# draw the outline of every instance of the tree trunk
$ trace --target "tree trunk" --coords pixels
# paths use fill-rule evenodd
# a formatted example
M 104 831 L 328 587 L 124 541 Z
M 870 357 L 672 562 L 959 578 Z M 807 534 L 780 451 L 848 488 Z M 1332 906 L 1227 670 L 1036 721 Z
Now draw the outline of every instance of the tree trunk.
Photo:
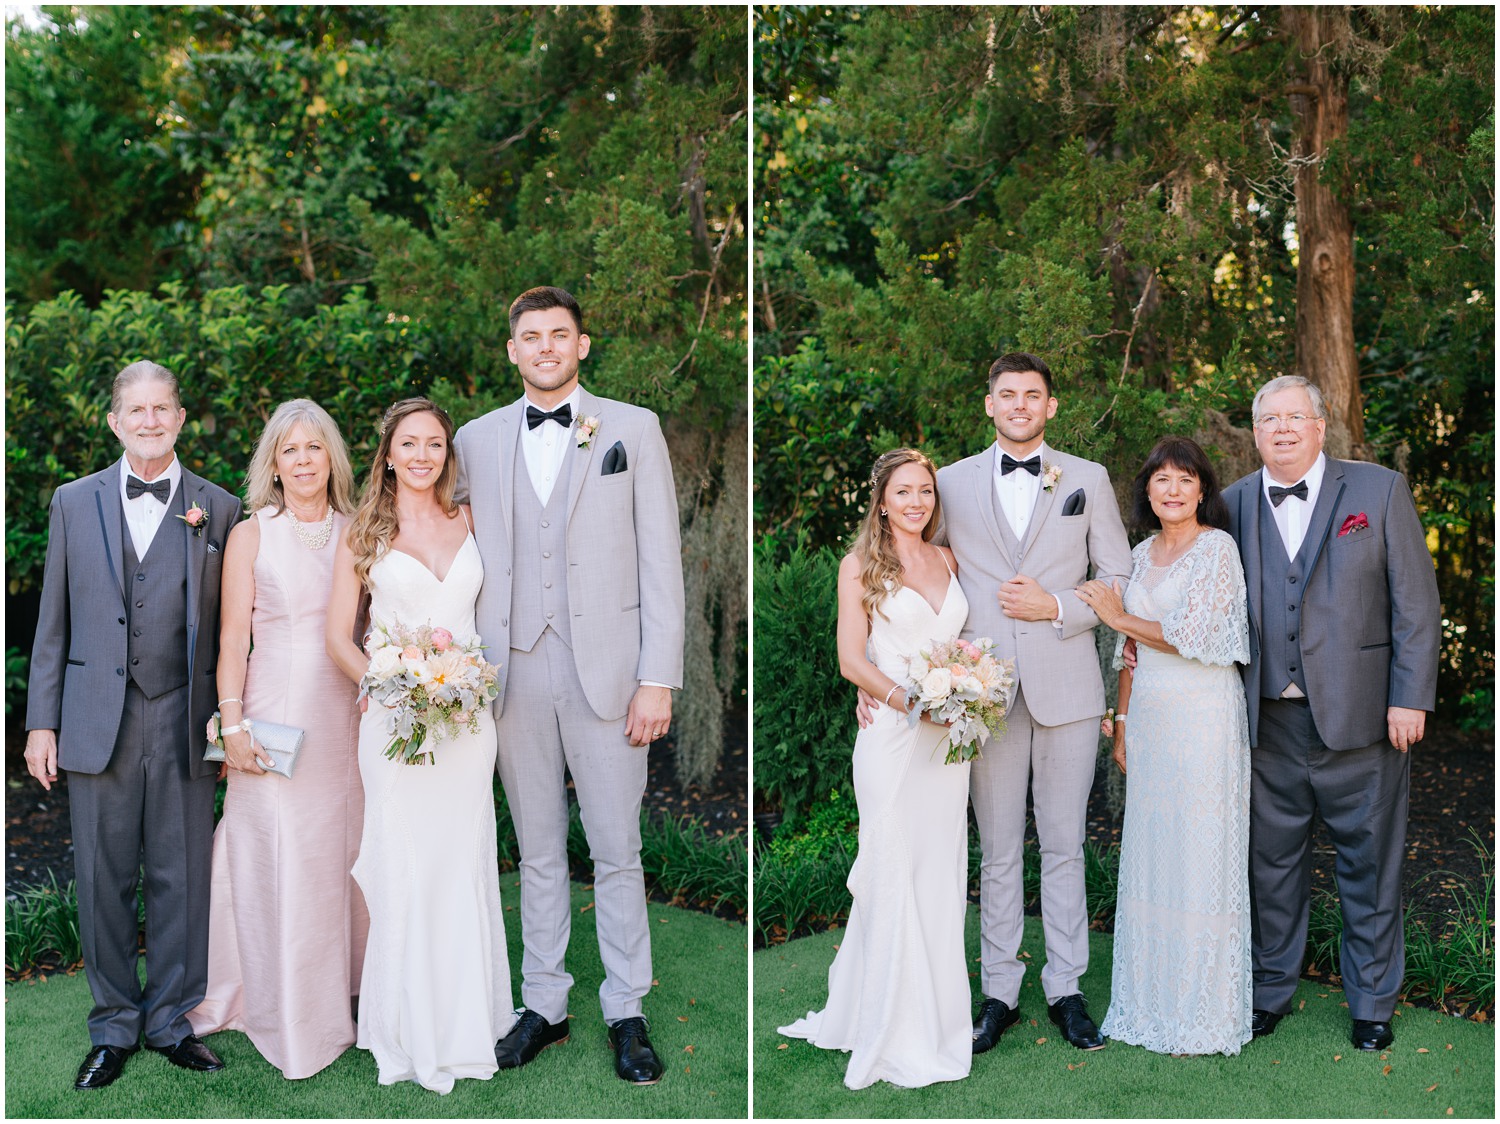
M 1343 137 L 1348 130 L 1347 77 L 1334 71 L 1329 62 L 1350 39 L 1349 17 L 1345 8 L 1287 7 L 1280 15 L 1298 48 L 1297 69 L 1288 92 L 1297 130 L 1294 142 L 1296 225 L 1299 251 L 1296 320 L 1296 370 L 1322 390 L 1328 410 L 1327 448 L 1335 457 L 1362 456 L 1364 443 L 1363 410 L 1353 326 L 1353 302 L 1355 278 L 1353 230 L 1348 208 L 1321 179 L 1320 171 L 1330 143 Z

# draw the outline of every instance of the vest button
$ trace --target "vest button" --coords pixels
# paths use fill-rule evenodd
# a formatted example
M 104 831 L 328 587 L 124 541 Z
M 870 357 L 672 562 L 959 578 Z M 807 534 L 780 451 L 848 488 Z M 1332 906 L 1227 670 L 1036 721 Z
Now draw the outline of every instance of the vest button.
M 543 559 L 550 559 L 551 555 L 551 552 L 544 551 L 542 555 Z
M 546 613 L 546 617 L 549 621 L 554 618 L 554 613 L 550 611 Z
M 139 666 L 139 658 L 133 658 L 130 662 L 131 666 Z
M 1291 633 L 1288 637 L 1289 642 L 1295 642 L 1297 637 L 1295 633 Z
M 545 529 L 550 527 L 550 523 L 546 520 L 542 520 L 540 526 Z
M 117 676 L 124 676 L 125 673 L 123 668 L 117 668 Z
M 1292 604 L 1288 606 L 1288 612 L 1295 612 L 1298 605 Z
M 553 584 L 549 581 L 544 582 L 544 589 L 551 589 Z
M 508 618 L 502 618 L 501 625 L 502 623 L 502 627 L 508 627 Z
M 133 636 L 139 638 L 141 635 L 141 630 L 137 629 L 133 631 Z
M 145 573 L 137 573 L 136 578 L 137 582 L 142 582 L 147 579 Z
M 1296 665 L 1290 665 L 1289 669 L 1293 674 L 1298 670 Z
M 1296 575 L 1289 575 L 1288 579 L 1289 583 L 1294 585 L 1297 583 L 1297 579 Z
M 134 604 L 136 608 L 144 608 L 144 601 L 138 601 Z

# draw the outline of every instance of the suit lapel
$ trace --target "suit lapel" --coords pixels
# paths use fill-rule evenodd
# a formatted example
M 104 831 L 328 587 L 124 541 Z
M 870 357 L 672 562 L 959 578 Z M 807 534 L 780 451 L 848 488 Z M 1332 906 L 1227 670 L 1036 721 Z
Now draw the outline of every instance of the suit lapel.
M 1020 550 L 1020 556 L 1023 560 L 1039 536 L 1041 527 L 1050 515 L 1056 499 L 1057 487 L 1050 490 L 1041 487 L 1039 482 L 1036 502 L 1030 519 L 1028 523 L 1026 536 Z M 1045 466 L 1049 461 L 1048 452 L 1056 453 L 1044 444 L 1037 452 Z
M 1003 547 L 1008 559 L 1016 559 L 1019 544 L 1008 521 L 1000 510 L 994 482 L 998 452 L 998 444 L 992 443 L 988 451 L 977 459 L 979 470 L 974 479 L 976 506 L 992 539 Z
M 586 449 L 576 447 L 576 421 L 574 427 L 569 430 L 567 439 L 575 445 L 565 453 L 565 458 L 570 460 L 566 517 L 571 518 L 586 479 L 593 474 L 595 456 L 602 440 L 613 445 L 613 438 L 605 437 L 602 416 L 601 425 Z M 591 415 L 600 416 L 600 402 L 585 389 L 580 388 L 577 415 L 579 419 Z
M 1345 486 L 1342 463 L 1328 457 L 1325 462 L 1325 473 L 1317 504 L 1311 514 L 1302 547 L 1308 553 L 1303 573 L 1310 577 L 1314 570 L 1328 538 L 1329 527 Z
M 194 534 L 190 528 L 183 526 L 180 530 L 185 543 L 187 650 L 189 669 L 193 667 L 202 596 L 204 586 L 203 577 L 206 564 L 210 520 L 206 518 L 201 534 Z M 202 479 L 183 467 L 181 485 L 184 512 L 197 502 L 207 511 L 207 504 L 201 499 L 207 483 Z M 180 529 L 169 524 L 176 523 L 176 514 L 170 512 L 163 518 L 163 525 L 157 529 L 157 536 Z
M 491 467 L 495 473 L 495 487 L 499 498 L 506 543 L 514 542 L 513 519 L 515 488 L 530 485 L 529 479 L 523 479 L 526 473 L 525 460 L 518 452 L 525 397 L 501 409 L 496 414 L 498 459 Z M 512 476 L 510 487 L 504 486 L 507 472 Z
M 95 496 L 106 560 L 111 575 L 120 594 L 122 606 L 125 600 L 123 577 L 124 554 L 123 549 L 123 507 L 120 497 L 119 469 L 117 464 L 113 469 L 105 470 L 100 476 Z
M 1260 535 L 1260 505 L 1263 501 L 1262 481 L 1258 474 L 1253 484 L 1242 489 L 1239 496 L 1239 523 L 1251 620 L 1252 624 L 1262 619 L 1262 584 L 1260 578 L 1262 565 Z

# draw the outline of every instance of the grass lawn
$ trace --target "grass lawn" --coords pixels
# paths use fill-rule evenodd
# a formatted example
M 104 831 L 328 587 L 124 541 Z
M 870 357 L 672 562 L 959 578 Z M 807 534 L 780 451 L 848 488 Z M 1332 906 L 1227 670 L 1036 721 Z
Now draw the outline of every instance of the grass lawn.
M 410 1083 L 380 1087 L 372 1055 L 353 1047 L 321 1073 L 302 1081 L 285 1081 L 240 1032 L 223 1032 L 207 1040 L 226 1062 L 225 1071 L 206 1075 L 189 1074 L 144 1049 L 130 1059 L 120 1080 L 103 1090 L 82 1093 L 71 1088 L 75 1070 L 88 1048 L 86 1022 L 91 1000 L 84 974 L 6 985 L 5 1118 L 58 1117 L 103 1118 L 526 1118 L 682 1118 L 745 1117 L 747 1109 L 747 1069 L 744 1041 L 747 1013 L 747 928 L 708 915 L 651 904 L 653 959 L 658 982 L 645 1003 L 652 1041 L 667 1068 L 661 1083 L 651 1087 L 628 1087 L 615 1076 L 596 997 L 604 973 L 598 955 L 591 891 L 573 885 L 574 918 L 568 965 L 574 977 L 572 1038 L 522 1069 L 499 1072 L 490 1081 L 462 1080 L 444 1097 Z M 508 947 L 519 1002 L 521 944 L 518 914 L 518 875 L 505 874 L 501 881 L 509 924 Z
M 1088 1054 L 1069 1047 L 1049 1020 L 1035 970 L 1028 971 L 1019 1002 L 1023 1022 L 1007 1031 L 993 1050 L 976 1059 L 970 1078 L 908 1091 L 883 1083 L 854 1093 L 842 1084 L 848 1055 L 779 1036 L 775 1030 L 825 1003 L 827 970 L 843 931 L 800 939 L 754 954 L 754 1111 L 757 1118 L 1233 1117 L 1242 1118 L 1495 1117 L 1495 1028 L 1412 1007 L 1397 1008 L 1394 1047 L 1382 1053 L 1361 1053 L 1350 1045 L 1348 1013 L 1340 990 L 1301 982 L 1290 1016 L 1271 1037 L 1249 1043 L 1240 1055 L 1176 1059 L 1117 1042 Z M 1101 1022 L 1109 1000 L 1112 937 L 1091 933 L 1090 970 L 1081 984 L 1096 1019 Z M 1028 917 L 1022 955 L 1038 967 L 1044 958 L 1040 919 Z M 968 949 L 978 951 L 977 909 L 968 910 Z M 977 962 L 971 983 L 978 1002 Z

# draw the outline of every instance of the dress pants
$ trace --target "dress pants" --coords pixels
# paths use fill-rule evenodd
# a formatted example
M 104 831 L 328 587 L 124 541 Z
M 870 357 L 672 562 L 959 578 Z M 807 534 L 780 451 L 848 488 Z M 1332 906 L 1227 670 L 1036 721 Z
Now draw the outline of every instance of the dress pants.
M 1092 787 L 1098 743 L 1098 717 L 1047 727 L 1033 722 L 1019 685 L 1002 735 L 991 739 L 971 768 L 971 795 L 979 830 L 983 859 L 980 882 L 981 938 L 981 982 L 983 994 L 1016 1007 L 1025 967 L 1018 956 L 1024 923 L 1022 854 L 1029 778 L 1041 855 L 1041 900 L 1046 953 L 1041 979 L 1047 1002 L 1075 993 L 1088 965 L 1088 934 L 1083 853 L 1089 793 Z
M 193 1032 L 186 1016 L 205 996 L 215 775 L 190 780 L 187 767 L 188 685 L 148 700 L 134 683 L 127 685 L 121 725 L 109 765 L 101 774 L 67 773 L 83 955 L 94 1004 L 89 1019 L 91 1044 L 135 1048 L 143 1036 L 149 1045 L 172 1045 Z M 143 871 L 146 917 L 146 983 L 143 991 L 138 978 L 137 886 Z
M 1310 867 L 1313 814 L 1322 818 L 1335 845 L 1335 871 L 1343 918 L 1340 969 L 1352 1020 L 1389 1021 L 1404 974 L 1404 934 L 1400 884 L 1408 810 L 1410 758 L 1384 739 L 1370 746 L 1342 751 L 1329 750 L 1319 737 L 1306 700 L 1262 699 L 1252 766 L 1250 858 L 1255 1008 L 1282 1014 L 1288 1010 L 1303 966 L 1310 906 Z
M 520 851 L 524 1005 L 555 1024 L 566 1017 L 572 978 L 563 965 L 572 923 L 567 853 L 568 803 L 563 767 L 571 772 L 594 868 L 595 920 L 605 977 L 599 996 L 606 1023 L 639 1015 L 652 978 L 649 926 L 641 858 L 640 813 L 647 776 L 647 747 L 632 747 L 625 735 L 625 719 L 600 720 L 587 702 L 571 648 L 549 627 L 530 652 L 510 649 L 503 712 L 497 723 L 498 766 L 516 829 Z

